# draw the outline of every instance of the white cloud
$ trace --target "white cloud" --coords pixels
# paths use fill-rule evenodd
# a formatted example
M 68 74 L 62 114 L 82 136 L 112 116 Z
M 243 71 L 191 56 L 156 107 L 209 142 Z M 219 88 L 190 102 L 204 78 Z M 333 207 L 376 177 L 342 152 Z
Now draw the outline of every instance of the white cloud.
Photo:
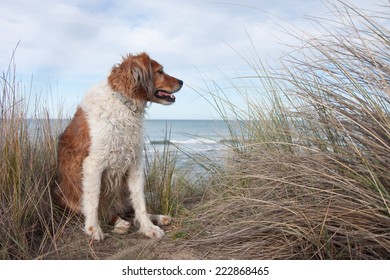
M 35 75 L 37 92 L 41 85 L 43 89 L 48 80 L 54 83 L 58 82 L 58 93 L 67 100 L 67 112 L 73 112 L 73 107 L 90 85 L 105 77 L 113 64 L 119 62 L 121 56 L 129 52 L 147 51 L 154 58 L 163 64 L 168 72 L 181 78 L 188 84 L 195 86 L 201 84 L 201 76 L 197 71 L 218 78 L 220 69 L 239 73 L 246 63 L 231 48 L 248 58 L 254 55 L 250 40 L 252 40 L 261 58 L 266 59 L 283 45 L 277 45 L 282 39 L 291 44 L 293 37 L 286 38 L 280 26 L 291 24 L 308 31 L 316 32 L 312 24 L 303 18 L 303 15 L 324 16 L 325 7 L 320 0 L 311 1 L 299 0 L 270 1 L 266 0 L 227 1 L 180 1 L 176 0 L 162 1 L 97 1 L 91 0 L 53 1 L 47 0 L 25 1 L 15 0 L 2 3 L 0 14 L 0 33 L 2 37 L 0 44 L 0 69 L 5 70 L 16 43 L 21 40 L 16 56 L 17 67 L 22 76 Z M 187 87 L 178 94 L 178 103 L 168 108 L 155 105 L 150 112 L 150 117 L 171 118 L 187 118 L 206 117 L 210 115 L 210 109 L 202 99 Z M 366 0 L 354 0 L 359 5 L 368 5 Z

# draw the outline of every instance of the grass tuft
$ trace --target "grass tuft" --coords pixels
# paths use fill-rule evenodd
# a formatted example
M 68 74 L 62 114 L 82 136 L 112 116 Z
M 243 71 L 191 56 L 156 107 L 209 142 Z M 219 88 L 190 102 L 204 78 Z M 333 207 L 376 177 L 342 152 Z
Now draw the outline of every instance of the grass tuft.
M 329 23 L 318 21 L 319 26 L 323 28 L 324 36 L 304 34 L 302 44 L 297 51 L 282 60 L 283 70 L 270 72 L 262 65 L 249 64 L 256 74 L 246 79 L 252 87 L 233 86 L 234 90 L 248 100 L 246 109 L 239 108 L 228 99 L 226 94 L 216 82 L 208 89 L 210 98 L 225 120 L 234 119 L 239 120 L 231 133 L 233 153 L 222 173 L 213 178 L 207 200 L 193 210 L 193 214 L 188 217 L 193 225 L 186 230 L 190 236 L 185 245 L 204 251 L 209 258 L 274 259 L 390 259 L 390 253 L 390 88 L 390 52 L 389 45 L 390 31 L 379 23 L 389 19 L 387 15 L 369 16 L 358 9 L 347 4 L 339 3 L 330 7 L 340 17 L 338 22 Z M 259 94 L 266 97 L 260 101 L 255 99 Z
M 2 92 L 0 102 L 1 109 L 0 124 L 0 207 L 0 259 L 28 259 L 37 258 L 46 251 L 56 247 L 56 222 L 53 218 L 53 210 L 49 189 L 55 174 L 56 161 L 55 157 L 56 143 L 55 133 L 56 129 L 48 117 L 43 119 L 28 119 L 28 102 L 24 97 L 29 95 L 21 83 L 16 81 L 15 71 L 9 70 L 0 77 L 0 83 Z

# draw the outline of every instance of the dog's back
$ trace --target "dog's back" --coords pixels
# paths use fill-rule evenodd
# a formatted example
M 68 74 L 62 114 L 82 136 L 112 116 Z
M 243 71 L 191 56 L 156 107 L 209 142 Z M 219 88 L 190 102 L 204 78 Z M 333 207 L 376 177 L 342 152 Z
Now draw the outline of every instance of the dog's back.
M 82 167 L 83 161 L 88 154 L 91 140 L 90 137 L 89 129 L 85 112 L 80 108 L 78 108 L 72 121 L 60 136 L 58 146 L 57 156 L 58 160 L 57 167 L 57 182 L 53 189 L 54 198 L 62 207 L 67 208 L 76 212 L 81 212 L 81 206 L 80 206 L 82 191 Z

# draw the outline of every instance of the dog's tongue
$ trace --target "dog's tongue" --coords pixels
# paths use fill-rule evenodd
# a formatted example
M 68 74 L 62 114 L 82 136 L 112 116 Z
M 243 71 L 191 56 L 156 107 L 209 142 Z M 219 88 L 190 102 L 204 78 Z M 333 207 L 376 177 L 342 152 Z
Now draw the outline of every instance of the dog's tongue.
M 172 94 L 162 91 L 158 91 L 158 95 L 161 96 L 169 97 L 173 95 Z
M 167 100 L 171 102 L 175 101 L 176 97 L 172 94 L 169 93 L 161 90 L 157 91 L 156 90 L 155 96 L 159 98 Z

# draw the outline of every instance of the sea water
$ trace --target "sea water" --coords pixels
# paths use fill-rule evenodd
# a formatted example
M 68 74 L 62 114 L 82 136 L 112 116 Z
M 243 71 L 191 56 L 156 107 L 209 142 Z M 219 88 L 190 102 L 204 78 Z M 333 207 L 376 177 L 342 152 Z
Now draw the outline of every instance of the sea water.
M 213 160 L 218 162 L 227 148 L 228 141 L 231 137 L 229 134 L 229 127 L 224 120 L 145 120 L 144 127 L 145 153 L 149 158 L 154 156 L 158 153 L 162 153 L 167 149 L 176 152 L 177 166 L 180 167 L 186 166 L 189 162 L 193 162 L 195 158 Z M 54 135 L 60 135 L 71 120 L 57 120 L 53 119 L 49 121 L 43 120 L 30 119 L 28 122 L 29 129 L 32 136 L 39 135 L 42 128 L 49 126 Z
M 229 131 L 224 121 L 218 120 L 145 120 L 145 143 L 156 146 L 165 144 L 168 142 L 177 146 L 177 147 L 184 148 L 191 151 L 199 152 L 218 149 L 222 147 L 223 140 L 229 137 Z
M 221 160 L 227 148 L 226 139 L 230 138 L 228 126 L 224 121 L 220 120 L 145 120 L 145 149 L 148 155 L 152 155 L 158 153 L 162 153 L 168 149 L 176 153 L 176 167 L 187 167 L 192 164 L 192 168 L 197 172 L 200 168 L 196 166 L 196 162 L 204 160 L 218 162 Z

